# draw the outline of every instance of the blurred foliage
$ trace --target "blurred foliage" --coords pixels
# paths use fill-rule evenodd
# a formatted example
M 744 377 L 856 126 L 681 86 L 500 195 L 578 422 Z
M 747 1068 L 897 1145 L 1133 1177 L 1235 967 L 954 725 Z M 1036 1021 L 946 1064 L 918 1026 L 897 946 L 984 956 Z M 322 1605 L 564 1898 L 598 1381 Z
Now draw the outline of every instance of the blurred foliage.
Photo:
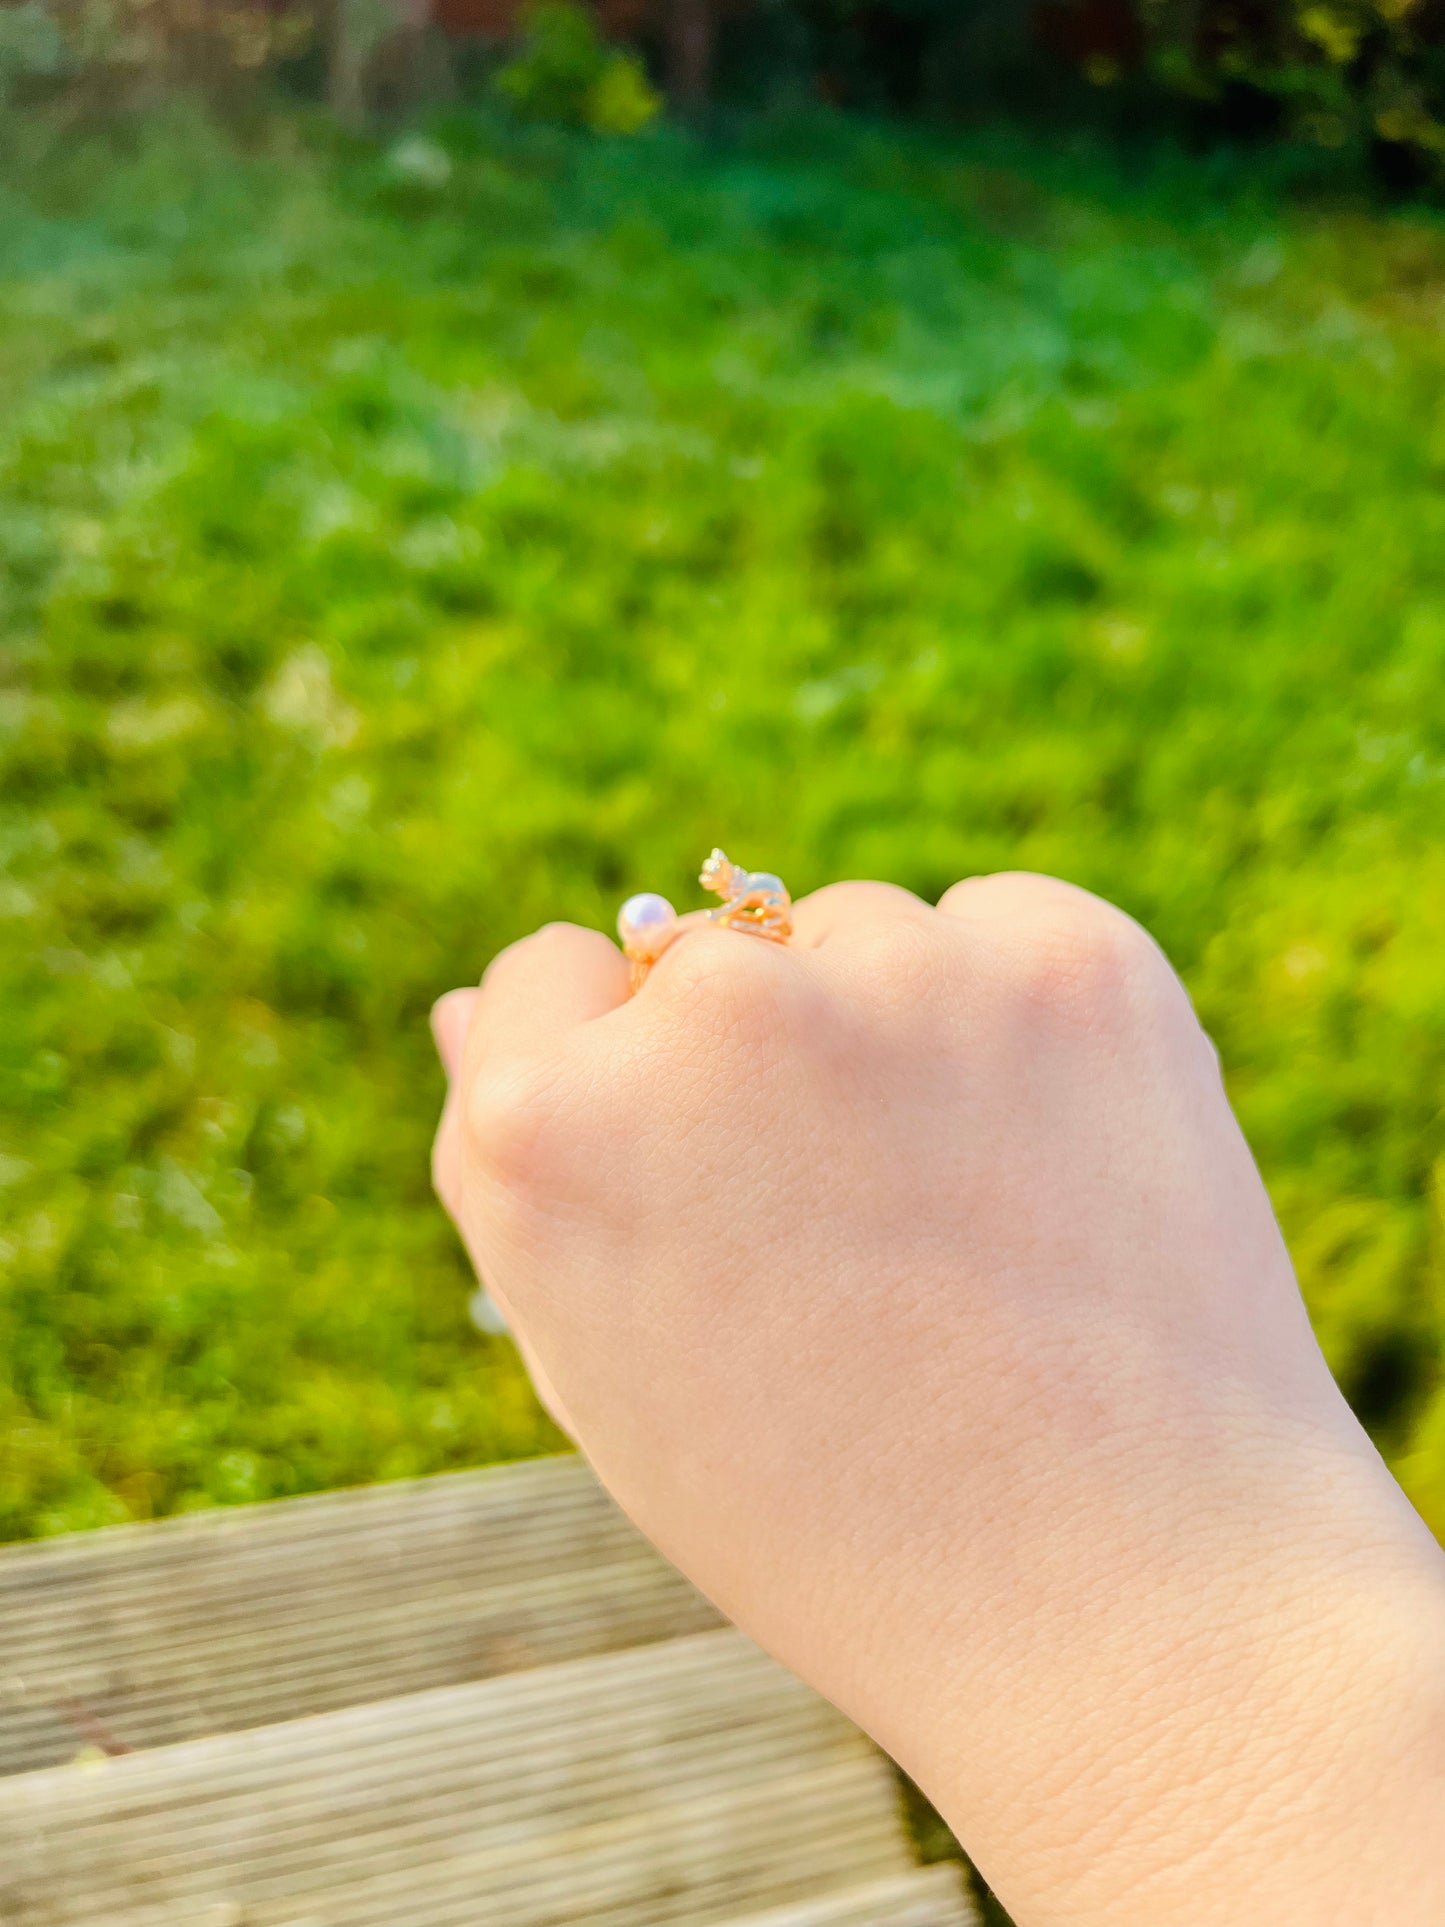
M 295 56 L 314 35 L 317 23 L 313 9 L 303 4 L 267 4 L 267 0 L 25 0 L 0 0 L 0 109 L 37 92 L 48 95 L 64 85 L 74 105 L 110 112 L 123 105 L 152 101 L 168 90 L 199 87 L 211 95 L 222 94 L 237 81 Z
M 1273 134 L 1369 162 L 1393 187 L 1445 186 L 1445 0 L 1093 0 L 690 0 L 707 45 L 696 85 L 751 106 L 809 95 L 856 107 L 965 118 L 1007 110 L 1048 124 L 1086 119 L 1111 127 L 1177 118 L 1210 135 Z M 478 79 L 503 58 L 509 31 L 517 41 L 502 71 L 503 91 L 523 114 L 614 134 L 637 132 L 661 106 L 643 56 L 601 33 L 631 35 L 659 70 L 675 55 L 685 0 L 496 0 L 479 10 L 435 0 L 0 0 L 0 103 L 63 95 L 89 115 L 181 91 L 225 101 L 259 73 L 284 73 L 288 87 L 325 92 L 339 117 L 356 125 L 456 90 L 458 71 Z M 448 52 L 443 22 L 476 28 Z
M 1161 103 L 1172 97 L 1187 102 L 1195 128 L 1220 134 L 1267 133 L 1379 161 L 1387 178 L 1413 186 L 1445 182 L 1445 0 L 1216 0 L 1040 0 L 1032 6 L 1001 0 L 772 0 L 741 15 L 744 40 L 761 23 L 784 13 L 805 31 L 808 56 L 841 83 L 844 99 L 886 99 L 894 106 L 976 112 L 1002 97 L 1014 112 L 1031 106 L 1045 119 L 1079 111 L 1058 92 L 1056 69 L 1069 66 L 1098 92 L 1122 95 L 1111 120 L 1157 118 Z
M 932 897 L 961 874 L 1013 865 L 1062 873 L 1121 902 L 1156 932 L 1188 978 L 1273 1192 L 1330 1362 L 1410 1487 L 1445 1525 L 1445 846 L 1445 229 L 1431 216 L 1290 203 L 1217 161 L 1113 159 L 1085 145 L 998 134 L 947 144 L 818 119 L 758 121 L 712 152 L 665 132 L 618 144 L 458 116 L 432 125 L 424 165 L 279 118 L 245 152 L 181 117 L 11 160 L 0 183 L 0 1011 L 4 1281 L 0 1291 L 0 1536 L 24 1535 L 533 1452 L 550 1441 L 508 1345 L 469 1330 L 465 1262 L 428 1191 L 428 1143 L 442 1088 L 425 1029 L 430 999 L 547 917 L 603 925 L 638 886 L 687 899 L 699 857 L 715 840 L 807 889 L 840 874 L 887 876 Z
M 1414 152 L 1437 178 L 1445 174 L 1445 8 L 1436 0 L 1271 0 L 1271 4 L 1242 9 L 1224 0 L 1134 0 L 1156 54 L 1156 71 L 1171 85 L 1207 100 L 1232 87 L 1249 87 L 1280 102 L 1288 132 L 1320 145 L 1335 148 L 1381 142 Z
M 634 135 L 656 118 L 662 104 L 637 56 L 604 40 L 592 13 L 574 0 L 543 0 L 526 12 L 523 44 L 497 75 L 497 88 L 520 115 L 617 135 Z

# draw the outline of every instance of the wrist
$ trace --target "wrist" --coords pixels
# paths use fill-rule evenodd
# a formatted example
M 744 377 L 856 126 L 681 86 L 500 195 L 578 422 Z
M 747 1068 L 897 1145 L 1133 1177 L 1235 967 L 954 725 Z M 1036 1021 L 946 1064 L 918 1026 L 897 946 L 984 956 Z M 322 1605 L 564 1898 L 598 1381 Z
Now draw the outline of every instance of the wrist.
M 1368 1448 L 1279 1484 L 1283 1502 L 1215 1512 L 1152 1564 L 1140 1561 L 1110 1601 L 1106 1584 L 1052 1602 L 1003 1664 L 997 1648 L 988 1657 L 1001 1693 L 966 1692 L 973 1711 L 954 1728 L 978 1744 L 977 1763 L 929 1787 L 1023 1927 L 1268 1927 L 1307 1917 L 1313 1927 L 1435 1927 L 1445 1914 L 1445 1559 Z
M 1054 1818 L 1064 1850 L 1045 1862 L 1052 1911 L 1039 1910 L 1038 1919 L 1131 1927 L 1270 1927 L 1297 1918 L 1317 1927 L 1435 1927 L 1445 1914 L 1445 1700 L 1445 1589 L 1435 1580 L 1399 1569 L 1386 1587 L 1341 1583 L 1333 1598 L 1280 1600 L 1220 1634 L 1182 1709 L 1157 1676 L 1141 1694 L 1139 1724 L 1063 1793 Z M 1071 1840 L 1063 1823 L 1067 1809 L 1075 1822 Z

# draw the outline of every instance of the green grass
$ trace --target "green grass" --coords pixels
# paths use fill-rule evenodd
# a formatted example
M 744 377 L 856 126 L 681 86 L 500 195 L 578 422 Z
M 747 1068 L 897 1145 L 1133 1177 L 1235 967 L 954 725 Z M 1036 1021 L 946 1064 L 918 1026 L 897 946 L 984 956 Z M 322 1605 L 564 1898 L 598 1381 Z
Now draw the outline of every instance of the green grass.
M 715 841 L 807 888 L 839 874 L 885 875 L 931 896 L 965 872 L 1020 865 L 1063 873 L 1120 901 L 1156 931 L 1189 980 L 1272 1188 L 1332 1365 L 1413 1488 L 1445 1520 L 1445 699 L 1445 230 L 1428 216 L 1288 201 L 1222 164 L 1122 161 L 997 135 L 951 146 L 861 129 L 761 125 L 711 153 L 666 135 L 617 146 L 454 123 L 451 181 L 430 188 L 282 121 L 247 152 L 180 121 L 8 170 L 0 194 L 0 640 L 3 645 L 3 1288 L 0 1292 L 0 1536 L 13 1537 L 527 1453 L 550 1441 L 508 1346 L 469 1330 L 465 1265 L 428 1192 L 427 1149 L 441 1086 L 425 1031 L 429 1000 L 543 918 L 608 923 L 620 895 L 649 886 L 690 902 L 697 859 Z

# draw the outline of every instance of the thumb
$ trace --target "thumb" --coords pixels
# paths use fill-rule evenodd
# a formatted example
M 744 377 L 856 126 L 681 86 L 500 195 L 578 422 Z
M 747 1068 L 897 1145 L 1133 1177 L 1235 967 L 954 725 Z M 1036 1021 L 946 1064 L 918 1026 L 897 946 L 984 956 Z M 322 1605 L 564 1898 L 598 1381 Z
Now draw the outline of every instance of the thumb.
M 436 1002 L 431 1011 L 431 1028 L 441 1062 L 449 1080 L 454 1079 L 461 1065 L 472 1017 L 480 991 L 474 987 L 463 987 L 447 993 Z

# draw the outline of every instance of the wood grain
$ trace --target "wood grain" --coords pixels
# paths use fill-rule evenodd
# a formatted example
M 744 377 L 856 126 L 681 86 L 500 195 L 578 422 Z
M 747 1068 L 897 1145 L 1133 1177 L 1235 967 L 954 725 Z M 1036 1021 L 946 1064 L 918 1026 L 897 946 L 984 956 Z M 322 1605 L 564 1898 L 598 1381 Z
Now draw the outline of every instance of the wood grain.
M 0 1919 L 9 1927 L 192 1927 L 230 1919 L 240 1927 L 386 1927 L 486 1922 L 487 1927 L 672 1927 L 731 1919 L 901 1880 L 912 1872 L 888 1765 L 837 1713 L 730 1629 L 106 1761 L 14 1776 L 0 1786 Z
M 838 1713 L 729 1628 L 623 1519 L 578 1459 L 557 1459 L 76 1536 L 0 1552 L 0 1927 L 725 1927 L 967 1927 L 976 1920 L 954 1870 L 914 1866 L 891 1768 Z
M 0 1551 L 0 1774 L 67 1762 L 89 1744 L 137 1750 L 661 1640 L 717 1625 L 717 1615 L 628 1525 L 579 1459 L 561 1458 L 85 1534 Z

